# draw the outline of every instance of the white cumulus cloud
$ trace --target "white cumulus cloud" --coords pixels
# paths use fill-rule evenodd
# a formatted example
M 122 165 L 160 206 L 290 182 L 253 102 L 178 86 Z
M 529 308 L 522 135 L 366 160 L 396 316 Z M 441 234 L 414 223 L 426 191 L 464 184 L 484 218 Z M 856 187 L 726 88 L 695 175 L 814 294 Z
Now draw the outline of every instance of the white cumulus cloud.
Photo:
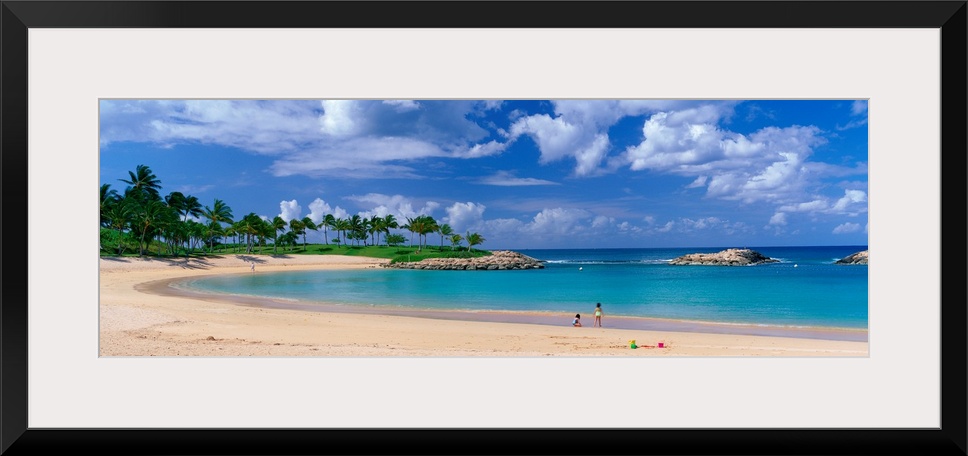
M 420 108 L 420 104 L 413 100 L 384 100 L 383 103 L 389 105 L 393 106 L 397 112 L 404 112 L 418 109 Z
M 315 224 L 319 224 L 327 214 L 332 214 L 336 218 L 345 218 L 348 213 L 337 205 L 334 210 L 330 205 L 320 198 L 316 198 L 313 202 L 309 204 L 310 214 L 308 215 Z
M 770 218 L 769 223 L 771 225 L 787 225 L 786 213 L 782 212 L 777 212 Z
M 833 234 L 841 234 L 852 233 L 857 232 L 861 230 L 861 226 L 856 223 L 847 222 L 837 226 L 832 231 Z
M 698 176 L 693 182 L 686 186 L 686 188 L 700 188 L 705 186 L 708 180 L 708 176 Z
M 124 141 L 150 142 L 167 149 L 182 144 L 204 144 L 230 147 L 253 153 L 273 156 L 275 161 L 269 168 L 274 176 L 308 175 L 312 177 L 329 176 L 366 179 L 377 177 L 419 177 L 414 162 L 431 157 L 471 159 L 501 154 L 509 144 L 496 141 L 491 135 L 498 135 L 497 126 L 476 114 L 501 104 L 497 101 L 484 103 L 471 100 L 432 100 L 419 102 L 412 100 L 148 100 L 141 101 L 105 100 L 100 103 L 100 141 L 103 148 Z
M 296 199 L 289 201 L 284 201 L 286 200 L 280 202 L 280 212 L 279 216 L 284 220 L 288 222 L 294 219 L 300 219 L 301 212 L 302 208 L 298 203 Z
M 411 198 L 398 194 L 394 195 L 390 195 L 375 193 L 370 193 L 363 195 L 357 195 L 348 197 L 348 199 L 364 204 L 368 204 L 373 207 L 369 210 L 361 212 L 361 216 L 369 217 L 373 215 L 382 216 L 392 214 L 401 223 L 405 223 L 406 218 L 413 218 L 420 215 L 424 215 L 433 216 L 433 213 L 441 206 L 438 202 L 426 200 L 419 209 L 414 209 L 414 202 Z
M 788 205 L 781 206 L 778 210 L 786 212 L 819 212 L 826 211 L 829 207 L 828 203 L 825 200 L 817 199 L 811 201 Z
M 166 147 L 176 144 L 200 143 L 227 146 L 264 154 L 278 154 L 298 150 L 301 145 L 319 136 L 318 125 L 318 104 L 309 101 L 211 100 L 103 100 L 100 104 L 100 142 L 102 146 L 125 141 L 151 142 Z
M 588 141 L 582 137 L 582 132 L 577 126 L 570 124 L 559 118 L 553 118 L 546 114 L 539 114 L 517 120 L 510 128 L 510 133 L 512 138 L 527 134 L 531 136 L 537 144 L 541 154 L 539 159 L 540 163 L 549 163 L 570 156 L 578 144 Z
M 594 218 L 591 225 L 594 228 L 599 228 L 607 226 L 615 222 L 614 218 L 599 215 Z
M 502 143 L 495 141 L 490 141 L 490 142 L 479 144 L 475 144 L 466 148 L 457 149 L 454 153 L 455 157 L 466 158 L 476 158 L 497 155 L 503 152 L 511 143 Z
M 548 234 L 572 234 L 585 228 L 583 222 L 592 216 L 588 211 L 582 209 L 564 208 L 554 208 L 552 209 L 545 209 L 538 213 L 527 227 L 527 230 L 533 233 Z
M 469 230 L 473 230 L 480 226 L 483 221 L 483 213 L 487 207 L 482 204 L 471 202 L 457 202 L 446 208 L 445 211 L 447 215 L 443 220 L 453 228 L 455 232 L 460 233 Z
M 363 127 L 362 123 L 366 119 L 362 119 L 361 113 L 356 101 L 352 100 L 324 100 L 320 101 L 324 114 L 318 118 L 321 131 L 329 135 L 336 136 L 348 136 L 359 132 Z
M 718 125 L 731 111 L 721 106 L 712 105 L 671 112 L 660 112 L 652 115 L 645 121 L 642 129 L 644 141 L 627 149 L 622 157 L 631 170 L 641 170 L 696 177 L 686 188 L 707 187 L 707 195 L 728 200 L 738 200 L 748 203 L 760 201 L 784 201 L 799 195 L 813 176 L 805 164 L 814 147 L 825 142 L 819 129 L 811 126 L 767 127 L 748 135 L 727 131 Z
M 274 162 L 270 169 L 274 176 L 306 175 L 313 176 L 332 176 L 370 178 L 415 177 L 414 171 L 412 167 L 392 163 L 431 157 L 443 157 L 449 155 L 435 145 L 421 140 L 406 138 L 357 138 L 288 154 Z
M 864 191 L 847 189 L 849 190 L 845 190 L 845 195 L 836 202 L 832 207 L 833 211 L 840 212 L 846 212 L 850 208 L 856 206 L 856 203 L 867 203 L 867 196 Z
M 845 130 L 863 126 L 868 123 L 868 100 L 856 100 L 851 103 L 850 110 L 851 118 L 845 126 L 838 125 L 837 130 Z
M 559 185 L 555 182 L 541 179 L 516 177 L 511 173 L 507 171 L 499 171 L 493 175 L 485 177 L 479 180 L 479 183 L 487 185 L 498 186 L 528 186 L 551 185 Z

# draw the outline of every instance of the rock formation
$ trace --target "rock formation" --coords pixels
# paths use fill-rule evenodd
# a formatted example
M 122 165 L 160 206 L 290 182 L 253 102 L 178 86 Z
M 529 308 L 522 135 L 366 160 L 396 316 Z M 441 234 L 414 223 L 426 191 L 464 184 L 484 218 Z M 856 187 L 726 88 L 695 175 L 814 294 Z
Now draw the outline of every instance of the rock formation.
M 868 249 L 863 251 L 857 252 L 841 259 L 836 261 L 835 264 L 868 264 Z
M 729 249 L 714 253 L 698 253 L 688 254 L 671 260 L 669 264 L 676 265 L 711 265 L 740 266 L 761 264 L 778 262 L 778 260 L 767 257 L 755 251 L 748 249 Z
M 493 251 L 491 255 L 487 256 L 471 258 L 430 258 L 415 262 L 401 262 L 384 264 L 383 267 L 406 269 L 437 270 L 507 270 L 544 269 L 544 262 L 513 251 Z

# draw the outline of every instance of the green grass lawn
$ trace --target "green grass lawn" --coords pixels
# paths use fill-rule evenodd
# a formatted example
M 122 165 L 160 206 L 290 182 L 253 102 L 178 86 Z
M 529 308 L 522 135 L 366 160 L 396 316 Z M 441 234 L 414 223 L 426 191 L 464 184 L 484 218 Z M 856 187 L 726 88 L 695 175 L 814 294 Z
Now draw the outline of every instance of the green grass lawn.
M 340 255 L 390 259 L 393 262 L 414 262 L 429 258 L 465 258 L 486 256 L 491 255 L 490 251 L 476 249 L 469 251 L 464 248 L 456 250 L 449 246 L 442 247 L 429 245 L 418 251 L 417 247 L 401 246 L 368 246 L 309 244 L 304 249 L 301 244 L 297 246 L 277 248 L 276 255 Z M 223 244 L 215 247 L 213 256 L 237 254 L 262 255 L 273 256 L 273 246 L 254 246 L 252 253 L 245 253 L 245 245 Z M 117 257 L 117 239 L 102 239 L 102 249 L 100 253 L 101 257 Z M 144 256 L 157 257 L 172 257 L 165 253 L 165 246 L 161 242 L 153 241 Z M 138 257 L 138 247 L 129 243 L 121 257 Z M 191 257 L 203 257 L 210 256 L 207 245 L 187 254 Z M 187 255 L 184 250 L 178 253 L 182 259 Z
M 310 244 L 305 251 L 300 246 L 294 249 L 293 254 L 310 254 L 359 256 L 389 259 L 393 262 L 414 262 L 429 258 L 465 258 L 486 256 L 492 254 L 488 251 L 480 250 L 454 250 L 449 247 L 426 246 L 423 250 L 419 250 L 415 247 L 388 246 L 336 246 L 320 244 Z

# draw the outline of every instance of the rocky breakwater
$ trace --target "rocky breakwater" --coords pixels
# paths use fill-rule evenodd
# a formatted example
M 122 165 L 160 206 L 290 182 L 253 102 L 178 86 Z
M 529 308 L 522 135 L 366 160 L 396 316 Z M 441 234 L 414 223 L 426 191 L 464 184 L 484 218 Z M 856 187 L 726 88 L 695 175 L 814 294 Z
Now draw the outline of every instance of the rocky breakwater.
M 767 257 L 755 251 L 748 249 L 728 249 L 715 253 L 695 253 L 677 257 L 669 262 L 673 265 L 708 265 L 741 266 L 752 265 L 778 262 L 778 260 Z
M 513 251 L 493 251 L 491 255 L 487 256 L 471 258 L 431 258 L 422 260 L 418 262 L 401 262 L 384 264 L 384 267 L 406 269 L 435 270 L 511 270 L 544 269 L 544 262 Z
M 868 264 L 868 250 L 855 253 L 836 261 L 835 264 Z

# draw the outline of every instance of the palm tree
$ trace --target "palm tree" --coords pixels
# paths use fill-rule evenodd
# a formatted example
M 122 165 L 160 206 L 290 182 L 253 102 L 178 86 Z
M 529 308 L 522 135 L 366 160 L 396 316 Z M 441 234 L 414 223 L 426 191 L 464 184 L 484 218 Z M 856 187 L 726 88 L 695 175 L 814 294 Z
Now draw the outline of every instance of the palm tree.
M 234 247 L 233 251 L 237 252 L 241 250 L 242 239 L 245 235 L 245 223 L 244 219 L 240 219 L 239 221 L 235 222 L 231 225 L 230 231 L 234 233 L 235 237 Z
M 154 200 L 159 198 L 159 190 L 161 187 L 161 183 L 148 166 L 144 165 L 137 165 L 135 172 L 129 171 L 130 180 L 119 179 L 119 181 L 129 184 L 130 188 L 140 197 L 139 199 L 143 201 L 150 199 Z
M 395 218 L 392 214 L 388 214 L 383 217 L 382 226 L 383 231 L 388 237 L 390 234 L 389 230 L 399 228 L 399 224 Z M 389 242 L 387 244 L 389 247 Z
M 373 230 L 372 219 L 362 218 L 361 216 L 361 223 L 360 230 L 358 234 L 360 239 L 364 242 L 364 246 L 367 245 L 367 235 L 373 236 Z
M 465 237 L 468 244 L 468 251 L 472 250 L 473 246 L 482 244 L 486 239 L 478 233 L 472 233 L 468 232 Z
M 134 208 L 132 202 L 122 198 L 117 195 L 109 206 L 107 213 L 107 217 L 109 221 L 109 227 L 118 231 L 118 255 L 121 256 L 123 249 L 122 236 L 124 228 L 128 227 L 134 216 Z
M 177 257 L 177 249 L 184 246 L 187 257 L 188 252 L 187 246 L 188 237 L 188 224 L 180 222 L 178 210 L 173 207 L 168 205 L 163 205 L 167 214 L 165 217 L 165 223 L 158 225 L 161 237 L 165 242 L 170 254 Z
M 187 224 L 189 215 L 197 217 L 203 214 L 202 207 L 196 196 L 187 196 L 180 192 L 174 191 L 165 196 L 164 202 L 180 216 L 184 215 L 183 222 Z
M 179 215 L 182 213 L 185 200 L 185 195 L 178 191 L 170 193 L 164 197 L 164 201 L 169 209 Z M 167 241 L 169 248 L 174 256 L 175 250 L 175 245 L 181 243 L 183 236 L 182 237 L 183 232 L 178 231 L 183 227 L 169 226 L 166 233 L 164 235 Z
M 219 224 L 223 222 L 233 224 L 232 217 L 233 217 L 231 208 L 221 200 L 215 198 L 212 208 L 205 206 L 202 213 L 211 223 L 209 225 L 209 235 L 211 240 L 212 224 Z M 210 254 L 214 244 L 210 241 Z
M 346 219 L 340 218 L 335 220 L 334 227 L 337 232 L 337 239 L 340 239 L 341 235 L 346 231 L 351 229 L 350 222 Z M 345 244 L 345 238 L 339 241 L 339 243 Z
M 203 224 L 193 221 L 187 221 L 188 226 L 188 230 L 189 248 L 190 253 L 194 253 L 194 250 L 197 246 L 198 242 L 203 241 L 206 232 L 206 228 Z
M 224 229 L 224 236 L 229 238 L 233 240 L 233 252 L 237 252 L 238 236 L 237 225 L 233 223 Z M 220 224 L 215 223 L 216 225 L 221 226 Z M 211 246 L 210 249 L 211 252 Z
M 298 237 L 295 232 L 289 231 L 284 234 L 279 238 L 279 242 L 286 246 L 288 246 L 290 251 L 292 250 L 292 246 L 296 244 Z
M 418 222 L 418 218 L 406 217 L 407 223 L 401 226 L 400 228 L 408 230 L 411 233 L 410 238 L 410 247 L 413 248 L 413 236 L 419 227 Z
M 198 217 L 203 216 L 203 208 L 197 197 L 189 195 L 185 196 L 183 201 L 181 210 L 184 215 L 184 221 L 187 222 L 189 216 Z
M 274 227 L 273 224 L 266 220 L 261 218 L 260 217 L 256 227 L 260 246 L 259 253 L 262 254 L 265 245 L 268 238 L 272 237 L 274 238 L 277 232 Z
M 447 224 L 443 224 L 438 227 L 437 231 L 441 236 L 441 243 L 440 248 L 442 251 L 444 237 L 454 234 L 452 228 Z
M 308 230 L 318 231 L 319 227 L 314 223 L 310 217 L 306 216 L 301 220 L 303 227 L 303 232 L 302 230 L 304 245 L 304 251 L 307 251 L 306 232 Z
M 328 235 L 327 228 L 334 228 L 336 219 L 332 214 L 326 214 L 322 219 L 320 224 L 324 230 L 324 243 L 328 245 L 329 241 L 328 240 Z
M 371 237 L 372 244 L 375 246 L 378 244 L 379 236 L 383 229 L 383 219 L 375 215 L 372 215 L 368 222 L 369 230 Z
M 143 256 L 147 246 L 146 242 L 150 242 L 160 225 L 168 221 L 167 218 L 171 213 L 166 205 L 159 201 L 153 200 L 138 205 L 135 214 L 135 223 L 133 226 L 137 228 L 138 234 L 140 234 L 139 251 L 139 256 Z
M 252 253 L 253 242 L 258 234 L 259 233 L 260 225 L 263 221 L 258 215 L 253 212 L 251 212 L 242 219 L 240 229 L 241 227 L 241 233 L 245 234 L 246 238 L 246 253 Z
M 306 228 L 302 221 L 298 219 L 291 219 L 289 222 L 290 231 L 296 233 L 297 235 L 304 234 Z
M 356 240 L 360 239 L 361 235 L 365 238 L 365 228 L 363 220 L 357 213 L 348 219 L 349 226 L 350 226 L 349 230 L 354 234 L 353 239 Z
M 274 235 L 274 243 L 273 254 L 277 254 L 277 245 L 279 240 L 278 233 L 281 231 L 285 231 L 287 224 L 280 216 L 273 217 L 273 219 L 271 224 L 275 232 Z
M 102 184 L 100 188 L 100 222 L 102 227 L 107 227 L 110 223 L 110 218 L 108 213 L 116 202 L 118 198 L 118 194 L 116 190 L 110 189 L 110 184 Z
M 455 250 L 460 247 L 459 246 L 463 238 L 460 234 L 453 234 L 450 238 L 453 247 Z
M 218 222 L 211 222 L 206 225 L 206 230 L 210 244 L 210 246 L 213 244 L 215 238 L 220 238 L 228 234 L 227 230 Z M 210 247 L 210 254 L 212 249 L 211 247 Z
M 417 218 L 417 233 L 421 237 L 417 240 L 422 239 L 422 242 L 418 242 L 419 244 L 418 249 L 426 247 L 426 238 L 429 233 L 436 232 L 438 228 L 438 223 L 432 216 L 422 215 Z
M 184 205 L 185 199 L 185 195 L 180 192 L 175 191 L 170 193 L 164 197 L 164 201 L 166 205 L 175 210 L 180 214 L 182 213 Z

